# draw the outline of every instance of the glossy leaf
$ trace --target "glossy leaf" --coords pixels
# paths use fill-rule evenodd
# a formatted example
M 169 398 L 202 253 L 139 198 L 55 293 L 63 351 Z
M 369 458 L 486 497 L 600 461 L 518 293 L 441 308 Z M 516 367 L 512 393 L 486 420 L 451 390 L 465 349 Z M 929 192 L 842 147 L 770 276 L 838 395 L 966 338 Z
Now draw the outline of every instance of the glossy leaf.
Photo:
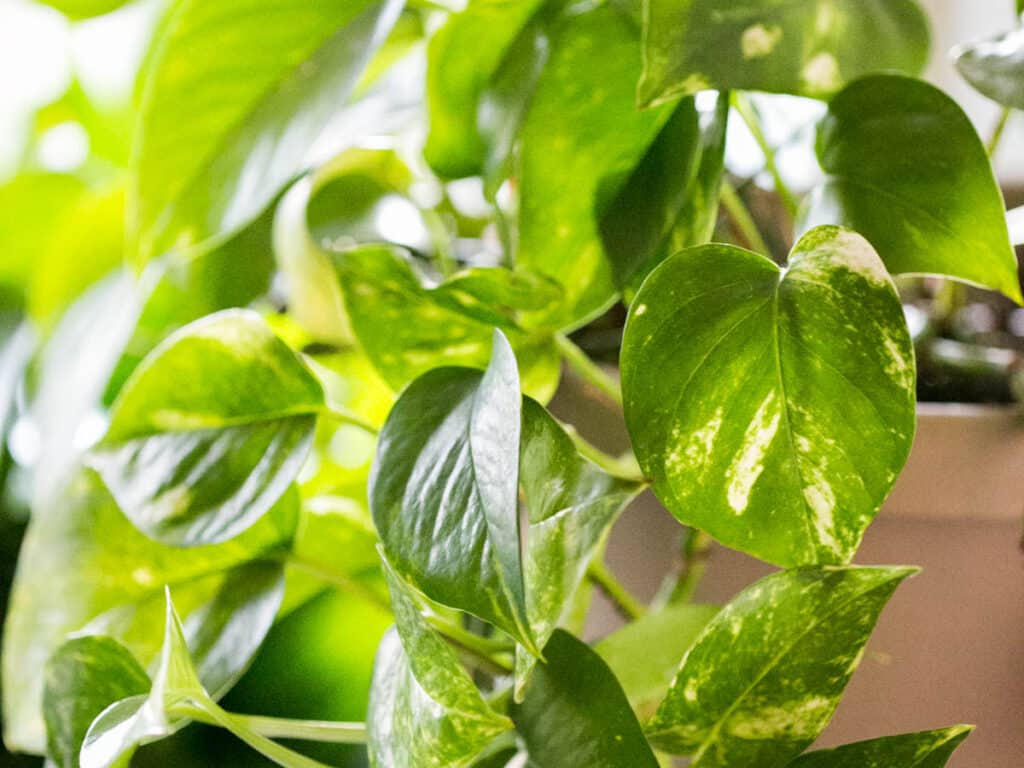
M 72 631 L 109 635 L 126 646 L 143 663 L 153 659 L 161 647 L 164 606 L 163 585 L 170 585 L 184 614 L 190 614 L 216 598 L 235 569 L 257 559 L 272 556 L 290 541 L 296 524 L 295 496 L 288 494 L 270 513 L 241 537 L 217 546 L 178 550 L 158 545 L 137 531 L 124 516 L 94 473 L 81 473 L 65 494 L 34 514 L 25 539 L 12 592 L 2 652 L 5 741 L 9 747 L 40 753 L 46 748 L 41 709 L 44 663 Z M 245 668 L 262 638 L 260 624 L 250 624 L 246 638 L 232 642 L 233 652 L 218 654 L 235 668 L 228 678 Z M 190 627 L 198 635 L 201 629 L 190 619 Z
M 795 247 L 785 272 L 767 258 L 730 246 L 712 245 L 686 250 L 667 260 L 649 277 L 632 305 L 623 343 L 622 366 L 626 416 L 637 457 L 663 503 L 684 523 L 704 529 L 723 543 L 779 565 L 848 562 L 906 460 L 915 430 L 915 367 L 913 349 L 896 291 L 878 256 L 860 235 L 834 227 L 823 227 L 807 233 Z
M 685 604 L 664 608 L 646 615 L 609 636 L 596 645 L 595 649 L 610 667 L 622 686 L 633 708 L 642 720 L 650 717 L 665 696 L 687 651 L 707 624 L 719 611 L 718 606 Z
M 608 532 L 623 510 L 642 489 L 641 484 L 612 477 L 580 456 L 573 442 L 553 417 L 533 400 L 524 401 L 520 459 L 520 481 L 529 518 L 525 572 L 527 614 L 538 645 L 544 645 L 558 626 L 565 626 L 575 606 L 575 598 L 592 561 L 601 554 Z M 534 656 L 519 650 L 516 661 L 517 690 L 521 690 L 537 662 Z
M 537 298 L 550 297 L 552 288 L 539 278 L 517 277 L 500 268 L 475 269 L 457 274 L 431 289 L 403 252 L 384 246 L 365 246 L 334 255 L 348 317 L 357 340 L 383 378 L 397 391 L 430 369 L 455 365 L 485 367 L 490 353 L 493 328 L 498 325 L 508 336 L 522 364 L 523 389 L 543 402 L 552 397 L 560 376 L 560 361 L 550 333 L 528 333 L 519 329 L 515 320 L 516 310 L 536 308 Z M 530 283 L 545 286 L 537 297 L 529 288 Z
M 670 108 L 641 112 L 634 107 L 634 92 L 639 70 L 639 35 L 634 25 L 614 8 L 606 4 L 584 13 L 566 16 L 552 32 L 550 55 L 538 81 L 520 132 L 517 179 L 520 198 L 516 264 L 552 278 L 562 285 L 566 295 L 561 303 L 530 316 L 530 323 L 573 328 L 598 314 L 612 302 L 616 292 L 611 268 L 602 245 L 598 219 L 612 202 L 671 114 Z
M 43 708 L 47 729 L 47 754 L 61 768 L 78 768 L 80 750 L 92 721 L 111 704 L 126 698 L 148 694 L 151 683 L 150 678 L 128 650 L 112 638 L 100 636 L 87 636 L 70 640 L 59 648 L 47 663 L 43 703 Z
M 133 227 L 140 261 L 237 231 L 262 212 L 282 188 L 302 170 L 310 147 L 351 93 L 372 53 L 381 44 L 400 13 L 401 0 L 332 0 L 316 3 L 288 0 L 269 8 L 255 0 L 242 5 L 224 0 L 179 0 L 172 8 L 151 56 L 142 93 L 134 162 Z M 223 23 L 228 13 L 233 23 Z
M 952 53 L 960 74 L 979 92 L 1000 104 L 1017 109 L 1024 109 L 1024 29 L 1017 28 L 1009 32 L 993 38 L 973 42 L 955 48 Z
M 830 720 L 881 611 L 898 584 L 915 570 L 908 568 L 825 568 L 801 568 L 771 575 L 744 591 L 710 622 L 685 657 L 670 690 L 646 730 L 654 745 L 669 752 L 693 755 L 692 768 L 756 765 L 760 768 L 784 766 L 817 738 Z
M 871 242 L 892 274 L 926 274 L 943 275 L 998 290 L 1020 303 L 1021 299 L 1016 257 L 1008 239 L 1003 201 L 984 147 L 967 116 L 951 98 L 925 82 L 892 75 L 876 75 L 855 82 L 833 100 L 819 128 L 817 152 L 828 179 L 813 193 L 803 218 L 804 230 L 820 224 L 840 224 L 858 231 Z
M 522 401 L 515 358 L 505 337 L 495 331 L 491 364 L 485 373 L 459 368 L 439 368 L 417 379 L 399 398 L 381 431 L 369 489 L 371 511 L 388 560 L 401 576 L 436 602 L 471 613 L 500 627 L 533 651 L 537 650 L 528 621 L 520 549 L 518 498 L 518 467 Z
M 535 768 L 574 768 L 581 765 L 590 768 L 658 768 L 658 763 L 622 690 L 609 668 L 589 646 L 562 630 L 556 630 L 544 648 L 545 663 L 538 665 L 522 705 L 513 707 L 512 716 L 529 752 L 529 765 Z
M 644 4 L 644 69 L 637 96 L 641 104 L 650 105 L 707 89 L 768 91 L 827 99 L 849 82 L 871 72 L 893 70 L 915 75 L 924 70 L 929 52 L 929 27 L 927 18 L 915 0 L 836 0 L 826 3 L 809 0 L 782 2 L 775 0 L 648 0 Z
M 618 286 L 630 301 L 648 274 L 662 261 L 676 251 L 708 242 L 713 235 L 719 207 L 719 194 L 724 167 L 725 136 L 729 110 L 728 95 L 719 94 L 714 110 L 706 114 L 699 112 L 692 97 L 681 102 L 600 222 L 603 241 Z
M 424 158 L 441 177 L 456 178 L 478 174 L 483 170 L 486 152 L 477 122 L 481 98 L 518 36 L 545 0 L 473 0 L 461 11 L 452 15 L 431 39 L 428 51 L 427 86 L 427 101 L 429 130 L 424 148 Z
M 790 768 L 943 768 L 954 752 L 973 730 L 972 726 L 955 726 L 949 728 L 880 738 L 808 753 L 794 760 Z
M 264 515 L 295 479 L 307 454 L 324 397 L 320 385 L 298 358 L 254 312 L 226 311 L 189 325 L 165 341 L 132 376 L 114 406 L 110 429 L 91 454 L 91 464 L 100 472 L 124 512 L 142 532 L 164 543 L 180 546 L 220 543 L 239 534 Z

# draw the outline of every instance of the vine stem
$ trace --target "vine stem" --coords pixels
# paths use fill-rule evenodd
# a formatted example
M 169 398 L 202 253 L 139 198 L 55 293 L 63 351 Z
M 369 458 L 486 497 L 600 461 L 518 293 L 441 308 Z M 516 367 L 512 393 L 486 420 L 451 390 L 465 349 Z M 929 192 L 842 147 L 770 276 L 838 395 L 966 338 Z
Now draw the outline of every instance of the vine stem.
M 358 597 L 388 612 L 392 611 L 388 597 L 370 587 L 356 580 L 329 570 L 290 551 L 285 557 L 286 563 L 336 588 L 341 591 Z
M 799 207 L 795 197 L 783 179 L 776 162 L 776 151 L 768 142 L 761 125 L 760 119 L 754 107 L 745 94 L 733 91 L 732 102 L 734 107 L 746 124 L 765 157 L 766 168 L 773 178 L 777 192 L 790 215 L 796 217 Z
M 1001 112 L 992 134 L 986 146 L 987 152 L 990 158 L 993 158 L 998 150 L 1006 128 L 1012 115 L 1012 109 L 1009 107 L 1004 107 Z
M 243 715 L 235 714 L 234 718 L 243 722 L 254 732 L 267 738 L 284 738 L 313 741 L 324 743 L 365 744 L 367 740 L 367 731 L 365 723 L 348 722 L 315 721 L 251 715 Z
M 620 457 L 611 456 L 598 448 L 581 436 L 574 425 L 560 422 L 561 426 L 573 441 L 577 449 L 582 456 L 617 478 L 643 484 L 648 483 L 633 454 L 628 453 Z
M 706 533 L 692 527 L 688 532 L 683 547 L 683 563 L 675 586 L 669 598 L 669 604 L 680 604 L 692 601 L 693 595 L 703 576 L 706 569 L 707 561 L 713 539 Z
M 623 586 L 602 560 L 596 559 L 591 564 L 588 570 L 588 578 L 604 592 L 609 599 L 611 599 L 622 616 L 630 621 L 634 621 L 645 615 L 647 610 L 644 604 Z
M 720 198 L 730 218 L 735 225 L 739 233 L 746 241 L 748 246 L 754 250 L 768 256 L 770 251 L 753 217 L 734 186 L 726 179 L 722 179 Z
M 334 404 L 323 405 L 320 411 L 321 415 L 334 421 L 353 426 L 363 430 L 368 433 L 375 436 L 379 433 L 379 429 L 375 426 L 348 409 Z
M 598 365 L 579 347 L 564 334 L 554 334 L 555 343 L 564 360 L 578 376 L 597 390 L 613 403 L 621 408 L 623 404 L 623 397 L 620 385 L 616 379 L 607 373 Z

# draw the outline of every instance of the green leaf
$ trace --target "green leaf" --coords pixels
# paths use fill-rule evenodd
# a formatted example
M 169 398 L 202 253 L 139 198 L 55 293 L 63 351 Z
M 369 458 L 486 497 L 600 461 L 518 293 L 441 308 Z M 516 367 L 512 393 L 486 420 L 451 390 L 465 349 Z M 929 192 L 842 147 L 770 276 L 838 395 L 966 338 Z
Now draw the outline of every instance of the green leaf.
M 424 158 L 441 177 L 456 178 L 481 174 L 486 156 L 484 141 L 479 132 L 477 121 L 482 96 L 520 33 L 545 0 L 522 0 L 510 3 L 506 0 L 471 0 L 463 10 L 450 16 L 445 24 L 432 37 L 428 48 L 426 89 L 429 130 L 424 148 Z
M 1021 303 L 1016 257 L 1008 239 L 1004 203 L 984 147 L 969 119 L 950 97 L 925 82 L 893 75 L 876 75 L 855 82 L 834 99 L 819 129 L 817 152 L 828 179 L 813 193 L 801 225 L 805 230 L 820 224 L 842 224 L 858 231 L 872 243 L 892 274 L 928 274 L 943 275 L 998 290 Z
M 134 373 L 115 403 L 110 429 L 89 457 L 128 517 L 146 535 L 177 547 L 224 542 L 251 526 L 281 497 L 298 473 L 311 445 L 318 412 L 324 408 L 323 392 L 318 382 L 286 344 L 278 339 L 258 315 L 245 311 L 225 311 L 188 325 L 161 344 Z
M 821 227 L 805 235 L 795 247 L 785 272 L 767 258 L 731 246 L 711 245 L 686 250 L 665 261 L 647 280 L 631 306 L 621 356 L 626 418 L 639 462 L 661 500 L 682 522 L 705 530 L 723 543 L 780 566 L 848 562 L 906 460 L 915 430 L 915 368 L 913 348 L 897 293 L 878 256 L 860 235 L 834 227 Z
M 886 737 L 846 745 L 833 749 L 820 750 L 803 755 L 791 763 L 791 768 L 943 768 L 959 745 L 969 736 L 973 727 L 960 725 L 944 729 Z
M 242 536 L 220 545 L 180 550 L 159 545 L 137 531 L 122 514 L 96 474 L 81 472 L 65 493 L 34 512 L 24 543 L 13 588 L 3 643 L 4 740 L 10 748 L 40 753 L 46 748 L 41 709 L 44 663 L 72 631 L 109 635 L 129 648 L 135 657 L 147 664 L 160 650 L 164 604 L 163 585 L 170 585 L 196 636 L 202 633 L 191 614 L 219 597 L 236 568 L 263 557 L 272 557 L 291 541 L 296 522 L 296 496 L 289 492 L 271 512 Z M 255 624 L 232 636 L 244 641 L 245 649 L 235 641 L 233 650 L 218 655 L 236 670 L 220 679 L 230 678 L 245 668 L 262 639 L 266 625 Z M 220 612 L 207 610 L 214 619 Z
M 744 591 L 711 621 L 686 655 L 665 700 L 646 729 L 655 746 L 674 753 L 693 754 L 692 768 L 707 768 L 746 765 L 768 768 L 783 766 L 815 740 L 829 722 L 880 613 L 898 584 L 916 570 L 909 568 L 814 567 L 773 574 Z
M 154 47 L 143 86 L 133 168 L 135 183 L 130 195 L 138 260 L 145 261 L 172 249 L 186 248 L 239 230 L 263 211 L 285 184 L 302 171 L 309 148 L 352 91 L 373 51 L 381 44 L 401 11 L 401 0 L 330 0 L 316 3 L 288 0 L 268 8 L 261 1 L 179 0 L 173 6 Z
M 634 92 L 639 70 L 639 38 L 633 23 L 607 4 L 584 13 L 568 15 L 552 32 L 550 57 L 541 74 L 521 128 L 517 178 L 520 195 L 517 265 L 551 277 L 563 286 L 566 295 L 561 303 L 530 316 L 530 323 L 565 328 L 578 327 L 610 305 L 616 293 L 611 267 L 602 246 L 598 218 L 610 205 L 672 112 L 668 109 L 640 112 L 634 106 Z
M 524 390 L 543 402 L 549 400 L 557 386 L 562 367 L 550 332 L 526 333 L 514 321 L 515 310 L 536 307 L 538 298 L 550 297 L 552 288 L 540 278 L 518 277 L 501 268 L 472 269 L 455 275 L 435 287 L 428 287 L 404 252 L 387 246 L 366 246 L 333 255 L 351 327 L 364 352 L 387 383 L 397 391 L 427 371 L 442 366 L 482 367 L 487 364 L 494 326 L 506 333 L 522 363 Z M 538 297 L 532 294 L 530 285 L 545 285 Z M 506 305 L 511 311 L 500 311 Z
M 79 20 L 109 13 L 126 4 L 127 0 L 40 0 L 46 4 L 55 8 L 73 20 Z
M 684 604 L 649 613 L 602 640 L 595 648 L 619 680 L 633 708 L 642 720 L 650 717 L 665 696 L 687 651 L 707 624 L 719 611 L 718 606 Z
M 609 530 L 629 503 L 642 489 L 641 484 L 612 477 L 591 463 L 582 459 L 571 439 L 552 416 L 534 401 L 526 399 L 523 408 L 523 421 L 520 451 L 520 481 L 529 516 L 525 570 L 527 616 L 538 645 L 544 645 L 558 626 L 564 626 L 571 617 L 577 593 L 591 563 L 601 552 Z M 516 667 L 516 688 L 520 693 L 537 661 L 533 655 L 517 650 Z
M 930 32 L 927 17 L 914 0 L 835 0 L 825 3 L 814 0 L 647 0 L 644 4 L 644 68 L 637 95 L 641 105 L 655 104 L 707 89 L 731 89 L 776 92 L 827 99 L 847 83 L 873 71 L 892 70 L 918 75 L 928 61 Z
M 109 705 L 122 699 L 148 693 L 151 683 L 145 671 L 127 648 L 109 637 L 89 636 L 72 639 L 61 646 L 48 661 L 46 666 L 43 708 L 47 729 L 47 754 L 61 768 L 78 768 L 81 745 L 92 722 Z
M 658 763 L 622 690 L 609 668 L 589 646 L 562 630 L 556 630 L 544 649 L 545 663 L 538 666 L 522 704 L 513 708 L 512 716 L 530 754 L 529 765 L 534 768 L 657 768 Z
M 374 768 L 464 768 L 473 764 L 475 758 L 493 739 L 511 728 L 511 721 L 491 710 L 443 641 L 421 626 L 407 627 L 405 633 L 414 650 L 406 651 L 397 631 L 393 628 L 383 637 L 376 659 L 367 718 L 370 765 Z M 430 649 L 439 655 L 424 654 Z M 396 612 L 406 610 L 396 604 Z
M 725 136 L 729 109 L 728 94 L 719 94 L 715 108 L 710 114 L 700 114 L 692 97 L 681 102 L 600 222 L 601 234 L 617 285 L 630 301 L 648 274 L 674 251 L 708 242 L 713 235 L 718 213 L 719 195 L 724 167 Z
M 439 368 L 417 379 L 399 398 L 380 433 L 369 489 L 371 511 L 389 562 L 401 576 L 434 601 L 473 614 L 508 632 L 531 651 L 538 651 L 528 621 L 520 547 L 518 487 L 522 399 L 514 354 L 505 337 L 495 330 L 491 363 L 485 373 L 459 368 Z
M 974 88 L 987 97 L 1003 105 L 1017 109 L 1024 109 L 1024 29 L 1018 28 L 1004 34 L 959 46 L 952 51 L 959 72 Z

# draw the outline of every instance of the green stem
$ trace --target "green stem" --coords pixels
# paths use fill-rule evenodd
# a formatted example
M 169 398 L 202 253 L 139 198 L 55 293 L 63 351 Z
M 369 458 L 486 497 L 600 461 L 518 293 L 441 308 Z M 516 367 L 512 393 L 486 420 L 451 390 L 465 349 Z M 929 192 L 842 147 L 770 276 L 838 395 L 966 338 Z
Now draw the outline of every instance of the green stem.
M 316 563 L 301 557 L 292 551 L 285 555 L 285 562 L 289 565 L 314 577 L 336 588 L 340 591 L 356 596 L 390 613 L 391 609 L 390 601 L 387 596 L 362 583 L 357 580 L 329 570 Z
M 324 417 L 334 421 L 353 426 L 363 430 L 372 435 L 376 436 L 379 432 L 378 428 L 350 410 L 341 406 L 334 404 L 326 404 L 320 408 L 320 414 Z
M 1001 112 L 998 120 L 991 136 L 987 144 L 987 152 L 990 158 L 994 157 L 998 149 L 1012 114 L 1012 109 L 1009 107 L 1004 107 Z
M 623 617 L 631 621 L 641 618 L 647 610 L 643 603 L 625 588 L 618 580 L 603 561 L 597 559 L 592 562 L 588 570 L 588 578 L 603 591 L 614 604 Z
M 428 615 L 426 618 L 431 627 L 441 634 L 459 648 L 491 668 L 499 674 L 506 674 L 514 670 L 513 663 L 506 657 L 505 652 L 509 649 L 507 644 L 500 641 L 496 641 L 481 637 L 455 624 L 435 615 Z
M 683 548 L 683 563 L 675 586 L 669 599 L 669 604 L 675 605 L 691 602 L 695 591 L 705 572 L 712 541 L 711 537 L 707 533 L 691 527 L 687 533 Z
M 771 253 L 753 217 L 734 186 L 727 180 L 723 179 L 720 194 L 722 203 L 741 237 L 745 239 L 748 247 L 757 252 L 767 255 Z
M 317 721 L 235 714 L 234 718 L 242 722 L 255 733 L 268 738 L 282 738 L 313 741 L 322 743 L 365 744 L 367 740 L 367 732 L 365 723 Z
M 598 448 L 581 436 L 574 425 L 561 422 L 561 426 L 570 437 L 581 455 L 608 473 L 620 479 L 646 484 L 646 480 L 634 456 L 630 452 L 620 457 L 611 456 Z
M 623 398 L 621 388 L 617 380 L 592 361 L 584 351 L 563 334 L 555 334 L 555 343 L 564 360 L 575 373 L 584 381 L 593 387 L 613 403 L 621 408 L 623 404 Z
M 435 247 L 436 263 L 442 276 L 447 277 L 455 273 L 459 268 L 453 252 L 449 232 L 440 214 L 436 211 L 429 209 L 421 209 L 421 215 Z
M 732 92 L 733 105 L 747 126 L 764 155 L 767 169 L 773 178 L 777 192 L 790 215 L 796 217 L 799 207 L 795 197 L 783 179 L 777 165 L 775 149 L 768 142 L 761 125 L 760 118 L 756 110 L 745 94 L 738 92 Z

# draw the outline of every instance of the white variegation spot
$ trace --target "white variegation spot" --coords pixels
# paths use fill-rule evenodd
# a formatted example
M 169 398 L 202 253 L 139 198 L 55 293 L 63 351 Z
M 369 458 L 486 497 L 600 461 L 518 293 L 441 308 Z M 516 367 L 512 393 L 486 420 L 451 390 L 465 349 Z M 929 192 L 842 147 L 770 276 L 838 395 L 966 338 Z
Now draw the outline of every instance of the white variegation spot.
M 783 29 L 776 24 L 769 27 L 759 23 L 744 30 L 740 42 L 743 59 L 754 59 L 769 56 L 775 49 L 783 37 Z
M 776 406 L 777 395 L 772 391 L 761 404 L 745 434 L 735 460 L 725 476 L 728 481 L 728 503 L 736 514 L 742 514 L 748 506 L 753 488 L 764 469 L 764 458 L 777 433 L 783 412 Z

